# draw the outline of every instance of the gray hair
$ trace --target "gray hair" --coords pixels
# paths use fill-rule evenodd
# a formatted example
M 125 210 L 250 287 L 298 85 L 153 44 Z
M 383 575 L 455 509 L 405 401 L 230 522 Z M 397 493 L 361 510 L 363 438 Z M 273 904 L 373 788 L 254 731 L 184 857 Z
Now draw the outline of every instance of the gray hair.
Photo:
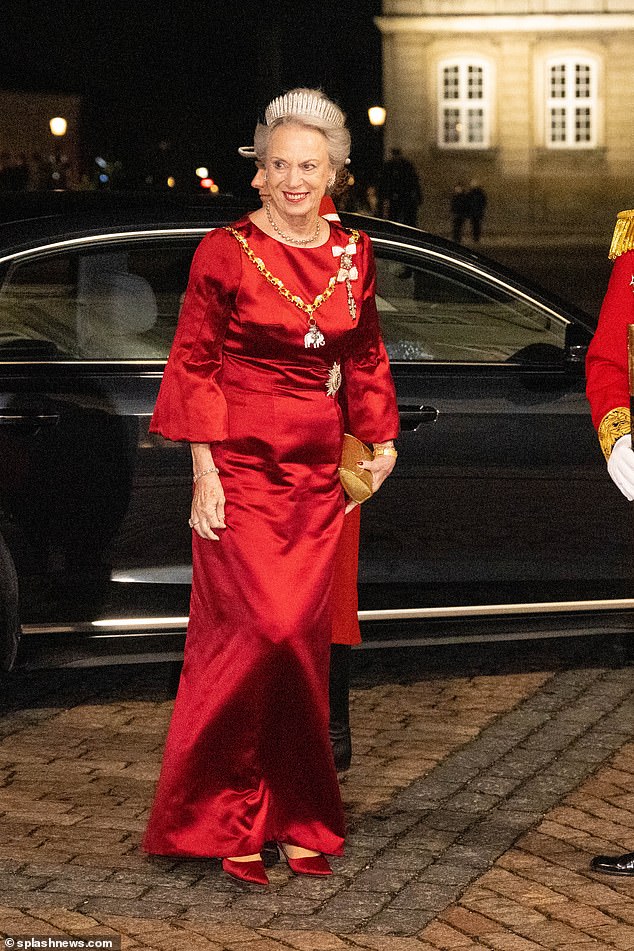
M 269 124 L 257 123 L 254 135 L 254 146 L 257 159 L 265 163 L 271 133 L 278 127 L 284 125 L 292 125 L 314 129 L 322 133 L 325 139 L 330 163 L 337 172 L 343 169 L 350 152 L 351 140 L 350 133 L 341 120 L 337 123 L 321 114 L 298 111 L 277 117 Z M 291 102 L 294 94 L 303 94 L 315 100 L 324 101 L 333 108 L 325 112 L 337 112 L 342 118 L 345 124 L 345 114 L 321 90 L 304 88 L 290 90 L 288 97 Z M 300 97 L 294 97 L 295 102 Z

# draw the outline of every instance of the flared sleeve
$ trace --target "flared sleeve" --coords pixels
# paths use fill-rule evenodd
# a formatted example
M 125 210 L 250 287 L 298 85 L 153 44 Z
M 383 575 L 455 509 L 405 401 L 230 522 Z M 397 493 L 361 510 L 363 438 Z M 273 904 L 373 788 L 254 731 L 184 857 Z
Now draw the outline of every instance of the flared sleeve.
M 379 316 L 376 305 L 376 272 L 371 242 L 368 236 L 362 233 L 358 244 L 359 256 L 359 277 L 363 288 L 356 332 L 351 335 L 351 342 L 344 357 L 342 372 L 345 388 L 345 411 L 347 431 L 365 442 L 384 442 L 397 437 L 400 429 L 397 399 L 386 350 L 381 335 Z
M 224 440 L 228 434 L 227 407 L 218 379 L 222 364 L 222 346 L 240 279 L 241 268 L 240 249 L 236 241 L 223 229 L 216 229 L 203 239 L 196 250 L 191 266 L 188 284 L 175 335 L 149 429 L 171 440 L 210 443 Z

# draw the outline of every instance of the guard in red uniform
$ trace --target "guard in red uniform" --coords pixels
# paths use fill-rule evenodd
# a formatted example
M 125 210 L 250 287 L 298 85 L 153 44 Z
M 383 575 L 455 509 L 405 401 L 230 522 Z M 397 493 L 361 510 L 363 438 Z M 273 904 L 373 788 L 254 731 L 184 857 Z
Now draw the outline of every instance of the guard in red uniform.
M 629 502 L 634 500 L 634 454 L 632 450 L 628 366 L 627 327 L 634 322 L 634 209 L 619 213 L 609 255 L 615 262 L 601 310 L 597 329 L 587 354 L 587 396 L 591 406 L 592 417 L 607 464 L 609 475 Z M 590 862 L 592 870 L 608 874 L 634 877 L 634 852 L 616 856 L 598 855 Z
M 609 255 L 615 262 L 601 310 L 597 329 L 588 351 L 586 366 L 587 378 L 587 396 L 591 406 L 592 417 L 607 464 L 611 478 L 629 501 L 634 500 L 634 454 L 631 449 L 630 399 L 628 376 L 627 327 L 634 322 L 634 210 L 619 212 Z
M 347 770 L 351 764 L 352 748 L 349 715 L 349 703 L 351 647 L 362 642 L 358 618 L 358 571 L 360 524 L 360 506 L 356 505 L 346 514 L 336 553 L 332 595 L 333 624 L 331 645 L 329 698 L 330 702 L 330 737 L 336 767 L 339 772 Z M 268 196 L 264 170 L 257 160 L 253 146 L 244 146 L 239 149 L 240 156 L 256 160 L 257 170 L 251 184 L 259 193 L 260 199 L 264 202 Z M 321 200 L 320 215 L 328 220 L 341 222 L 332 198 L 327 195 Z

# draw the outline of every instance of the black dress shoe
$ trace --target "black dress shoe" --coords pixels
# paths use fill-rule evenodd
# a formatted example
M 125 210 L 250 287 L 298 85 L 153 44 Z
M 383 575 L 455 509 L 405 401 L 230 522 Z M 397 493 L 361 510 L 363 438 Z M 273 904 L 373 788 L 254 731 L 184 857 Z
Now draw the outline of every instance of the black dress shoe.
M 335 765 L 337 772 L 344 772 L 348 770 L 351 764 L 352 753 L 351 736 L 350 729 L 345 727 L 341 728 L 339 732 L 331 726 L 330 731 L 330 740 L 333 752 Z
M 261 850 L 261 855 L 265 868 L 270 868 L 277 864 L 279 860 L 279 853 L 277 845 L 273 840 L 269 842 L 265 842 Z
M 602 855 L 594 857 L 591 861 L 590 866 L 593 871 L 614 875 L 629 876 L 634 876 L 634 852 L 616 856 L 608 856 Z

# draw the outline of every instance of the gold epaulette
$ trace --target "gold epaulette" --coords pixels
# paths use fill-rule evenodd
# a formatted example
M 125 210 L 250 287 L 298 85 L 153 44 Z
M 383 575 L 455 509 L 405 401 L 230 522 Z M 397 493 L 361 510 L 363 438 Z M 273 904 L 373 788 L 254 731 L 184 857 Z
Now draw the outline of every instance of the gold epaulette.
M 606 414 L 602 420 L 598 428 L 598 435 L 601 447 L 606 460 L 609 460 L 614 445 L 620 437 L 631 432 L 631 424 L 630 409 L 627 407 L 617 407 Z
M 634 210 L 626 210 L 618 213 L 616 223 L 609 252 L 609 257 L 612 261 L 627 251 L 634 249 Z

